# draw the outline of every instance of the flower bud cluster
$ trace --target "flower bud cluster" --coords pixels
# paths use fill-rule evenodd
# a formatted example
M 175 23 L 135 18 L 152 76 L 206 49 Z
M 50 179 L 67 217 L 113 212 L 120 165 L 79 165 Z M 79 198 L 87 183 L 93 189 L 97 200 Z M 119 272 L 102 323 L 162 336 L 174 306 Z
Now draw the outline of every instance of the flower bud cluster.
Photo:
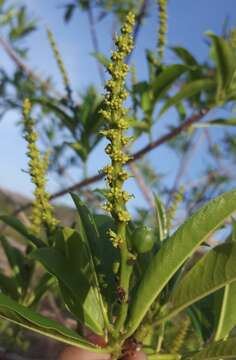
M 132 50 L 133 46 L 133 41 L 131 33 L 134 25 L 134 15 L 130 13 L 126 16 L 126 21 L 121 30 L 121 34 L 115 38 L 116 49 L 112 52 L 111 61 L 107 68 L 111 78 L 106 82 L 105 86 L 106 92 L 104 100 L 104 106 L 100 113 L 106 122 L 106 128 L 100 132 L 110 141 L 104 150 L 111 160 L 111 165 L 106 166 L 103 170 L 105 174 L 107 183 L 110 189 L 107 196 L 107 202 L 104 207 L 113 217 L 117 223 L 127 222 L 130 220 L 130 216 L 126 209 L 126 202 L 130 199 L 131 195 L 122 190 L 123 184 L 129 177 L 128 173 L 122 167 L 129 161 L 130 157 L 123 151 L 123 147 L 128 144 L 130 138 L 125 136 L 124 131 L 128 129 L 129 123 L 126 117 L 128 110 L 124 108 L 123 103 L 128 96 L 125 86 L 125 80 L 128 70 L 128 66 L 125 62 L 125 60 Z M 120 246 L 121 240 L 114 232 L 110 233 L 110 237 L 115 247 Z
M 31 228 L 34 233 L 39 234 L 41 226 L 43 223 L 47 225 L 49 229 L 54 229 L 58 222 L 53 215 L 53 208 L 49 201 L 49 194 L 45 191 L 46 181 L 45 173 L 48 167 L 48 154 L 42 159 L 38 149 L 36 143 L 38 136 L 34 129 L 34 120 L 30 117 L 31 105 L 30 101 L 26 99 L 23 105 L 23 113 L 25 128 L 25 138 L 27 142 L 27 149 L 28 147 L 27 155 L 29 158 L 29 171 L 32 181 L 35 186 L 35 192 L 34 190 L 35 199 L 33 205 L 31 219 L 32 224 Z

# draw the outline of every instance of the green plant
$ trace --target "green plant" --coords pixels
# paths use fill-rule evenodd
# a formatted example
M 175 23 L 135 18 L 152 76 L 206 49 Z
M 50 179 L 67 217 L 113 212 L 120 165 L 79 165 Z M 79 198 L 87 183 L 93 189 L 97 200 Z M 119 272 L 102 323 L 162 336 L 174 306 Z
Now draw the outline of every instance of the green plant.
M 145 241 L 144 230 L 136 226 L 126 208 L 130 195 L 122 188 L 129 175 L 123 167 L 132 160 L 127 153 L 127 145 L 134 138 L 127 138 L 124 133 L 133 123 L 122 104 L 128 95 L 125 89 L 125 79 L 128 69 L 125 59 L 133 48 L 131 34 L 134 17 L 129 13 L 119 35 L 116 39 L 116 49 L 112 54 L 108 68 L 111 78 L 106 84 L 106 94 L 99 114 L 106 120 L 101 133 L 110 141 L 105 150 L 112 163 L 103 169 L 109 188 L 104 194 L 107 200 L 105 207 L 110 215 L 92 214 L 76 194 L 71 194 L 78 212 L 78 225 L 73 227 L 64 227 L 56 222 L 45 188 L 45 165 L 36 147 L 32 120 L 29 115 L 30 101 L 25 102 L 24 113 L 29 151 L 31 176 L 36 186 L 34 209 L 37 216 L 33 218 L 33 228 L 27 228 L 14 217 L 1 216 L 1 220 L 21 233 L 30 245 L 30 253 L 26 259 L 41 263 L 52 278 L 56 279 L 66 307 L 78 323 L 77 331 L 71 330 L 39 314 L 6 290 L 0 294 L 0 316 L 31 330 L 66 343 L 96 352 L 110 353 L 113 359 L 125 358 L 127 352 L 141 348 L 145 351 L 149 359 L 232 359 L 236 357 L 236 338 L 229 335 L 236 323 L 235 307 L 236 261 L 235 223 L 232 219 L 232 232 L 225 242 L 208 251 L 199 259 L 194 256 L 200 246 L 236 212 L 236 190 L 226 192 L 212 200 L 195 212 L 172 234 L 170 227 L 177 201 L 167 210 L 156 197 L 156 224 L 152 236 L 152 246 L 144 249 L 137 248 L 138 241 Z M 226 72 L 215 52 L 214 57 L 218 63 L 218 82 L 211 78 L 205 78 L 189 81 L 175 96 L 168 98 L 162 108 L 162 114 L 171 106 L 177 106 L 182 100 L 192 96 L 191 102 L 203 91 L 203 108 L 212 101 L 211 106 L 235 95 L 232 77 L 235 71 L 234 54 L 224 40 L 210 34 L 216 51 L 219 47 L 229 58 Z M 145 93 L 149 95 L 145 114 L 148 124 L 157 101 L 181 74 L 188 70 L 189 66 L 175 65 L 166 68 L 157 75 L 154 84 L 136 84 L 136 96 L 142 100 Z M 205 297 L 216 310 L 213 324 L 208 320 L 206 327 L 201 319 L 209 320 L 202 303 Z M 85 327 L 100 338 L 100 344 L 89 341 L 84 334 Z M 178 335 L 175 320 L 176 316 L 182 325 L 182 330 Z M 194 331 L 194 341 L 186 341 L 189 331 Z M 216 292 L 219 301 L 215 304 L 213 297 Z M 151 66 L 157 71 L 155 61 Z M 191 69 L 189 77 L 194 75 Z

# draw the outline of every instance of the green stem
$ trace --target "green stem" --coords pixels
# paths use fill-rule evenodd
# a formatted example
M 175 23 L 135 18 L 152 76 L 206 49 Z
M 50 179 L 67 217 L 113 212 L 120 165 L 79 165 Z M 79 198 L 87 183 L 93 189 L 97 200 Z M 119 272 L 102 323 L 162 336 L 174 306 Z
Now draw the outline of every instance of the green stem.
M 162 344 L 164 340 L 164 339 L 165 323 L 162 323 L 161 325 L 161 329 L 160 334 L 158 338 L 157 346 L 156 351 L 158 354 L 161 350 Z
M 121 254 L 121 262 L 120 279 L 119 286 L 124 292 L 125 296 L 121 303 L 118 316 L 115 325 L 115 329 L 114 336 L 115 338 L 119 337 L 121 331 L 123 326 L 126 319 L 128 308 L 128 300 L 129 284 L 130 278 L 132 271 L 132 265 L 128 264 L 129 254 L 128 247 L 127 249 L 126 234 L 126 224 L 124 223 L 120 223 L 117 229 L 117 233 L 123 240 L 122 244 L 120 248 Z
M 222 299 L 222 301 L 220 314 L 216 331 L 214 338 L 214 341 L 218 341 L 221 340 L 221 333 L 224 320 L 226 309 L 227 304 L 229 295 L 229 291 L 230 285 L 226 285 L 224 289 L 223 301 Z

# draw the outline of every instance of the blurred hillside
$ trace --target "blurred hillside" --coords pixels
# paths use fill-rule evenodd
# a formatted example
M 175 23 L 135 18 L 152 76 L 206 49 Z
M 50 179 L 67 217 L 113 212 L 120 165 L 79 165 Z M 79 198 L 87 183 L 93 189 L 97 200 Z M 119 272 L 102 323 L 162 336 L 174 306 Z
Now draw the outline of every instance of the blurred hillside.
M 31 201 L 31 199 L 22 195 L 18 193 L 14 192 L 1 188 L 0 191 L 0 214 L 6 214 L 10 215 Z M 56 217 L 60 220 L 62 224 L 67 225 L 71 225 L 76 219 L 76 211 L 70 207 L 65 205 L 55 204 L 55 213 Z M 18 217 L 25 225 L 29 225 L 30 207 L 27 210 L 19 212 Z M 0 225 L 0 227 L 4 226 L 4 234 L 15 240 L 18 240 L 19 235 L 11 229 L 5 227 L 5 225 Z

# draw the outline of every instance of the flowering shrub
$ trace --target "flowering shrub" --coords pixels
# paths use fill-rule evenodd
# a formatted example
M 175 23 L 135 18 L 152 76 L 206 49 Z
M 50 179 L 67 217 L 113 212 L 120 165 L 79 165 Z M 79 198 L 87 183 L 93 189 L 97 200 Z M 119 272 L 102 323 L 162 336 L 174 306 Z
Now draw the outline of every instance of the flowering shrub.
M 131 126 L 128 110 L 122 105 L 128 94 L 124 85 L 129 66 L 125 62 L 133 47 L 132 32 L 135 21 L 133 14 L 129 12 L 119 34 L 115 39 L 116 48 L 112 53 L 107 69 L 111 77 L 105 84 L 106 91 L 99 114 L 103 120 L 103 128 L 99 131 L 108 141 L 105 151 L 111 162 L 102 170 L 108 186 L 104 208 L 109 215 L 93 214 L 76 194 L 72 195 L 78 214 L 78 226 L 64 227 L 55 217 L 46 188 L 45 173 L 48 165 L 47 156 L 42 158 L 36 144 L 37 137 L 31 112 L 31 100 L 25 99 L 23 109 L 25 136 L 28 145 L 29 171 L 35 190 L 30 228 L 26 227 L 16 218 L 2 214 L 1 220 L 19 232 L 29 244 L 27 254 L 19 255 L 3 236 L 2 242 L 13 272 L 12 277 L 0 277 L 0 316 L 31 330 L 73 346 L 99 353 L 110 354 L 113 359 L 127 359 L 130 354 L 144 351 L 149 359 L 232 359 L 236 357 L 236 339 L 231 332 L 236 323 L 236 245 L 235 223 L 233 219 L 231 234 L 224 243 L 216 246 L 197 259 L 194 255 L 202 244 L 236 212 L 236 191 L 232 190 L 217 197 L 196 211 L 174 232 L 170 231 L 170 225 L 178 200 L 167 211 L 159 198 L 155 197 L 156 225 L 150 229 L 141 224 L 137 226 L 125 206 L 131 195 L 123 189 L 123 184 L 130 177 L 124 166 L 132 160 L 127 150 L 128 143 L 133 141 L 133 137 L 128 137 L 125 133 Z M 78 323 L 77 332 L 39 314 L 34 308 L 51 281 L 56 283 L 68 312 Z M 193 84 L 187 84 L 181 92 L 167 100 L 161 111 L 162 113 L 175 104 L 191 90 L 195 94 L 204 89 L 207 95 L 215 87 L 220 101 L 229 95 L 233 85 L 226 73 L 216 85 L 214 79 L 199 79 Z M 25 278 L 32 275 L 32 271 L 25 273 L 22 268 L 27 260 L 31 264 L 40 263 L 45 270 L 45 275 L 34 289 L 29 289 L 29 282 L 25 283 Z M 213 305 L 215 293 L 218 298 L 218 309 L 214 324 L 206 327 L 201 319 L 206 317 L 202 301 L 206 298 Z M 159 47 L 159 60 L 152 66 L 159 66 L 163 55 L 166 27 L 165 1 L 160 1 L 161 25 Z M 167 87 L 172 75 L 176 78 L 176 70 L 180 74 L 187 69 L 181 67 L 163 70 L 156 79 Z M 216 48 L 227 49 L 225 56 L 233 56 L 230 46 L 215 35 L 209 34 Z M 68 88 L 68 80 L 63 66 L 58 62 L 64 75 L 64 83 Z M 60 60 L 53 39 L 49 32 L 55 53 Z M 232 67 L 236 68 L 236 63 L 228 62 L 232 76 Z M 157 98 L 162 90 L 157 82 Z

